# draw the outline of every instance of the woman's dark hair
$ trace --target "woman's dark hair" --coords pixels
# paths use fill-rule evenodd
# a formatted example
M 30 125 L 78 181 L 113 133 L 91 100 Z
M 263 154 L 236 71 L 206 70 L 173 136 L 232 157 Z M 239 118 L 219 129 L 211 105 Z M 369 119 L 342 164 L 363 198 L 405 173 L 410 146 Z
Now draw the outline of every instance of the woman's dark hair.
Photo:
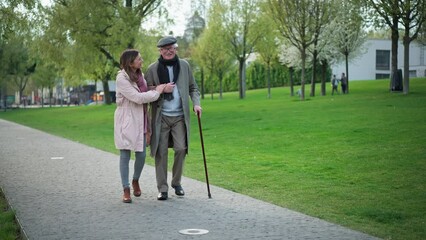
M 139 56 L 139 51 L 138 51 L 134 49 L 127 49 L 121 54 L 120 61 L 120 68 L 124 70 L 129 76 L 131 81 L 136 82 L 138 82 L 139 78 L 142 74 L 140 69 L 137 69 L 136 72 L 133 71 L 130 65 L 132 64 L 135 59 Z

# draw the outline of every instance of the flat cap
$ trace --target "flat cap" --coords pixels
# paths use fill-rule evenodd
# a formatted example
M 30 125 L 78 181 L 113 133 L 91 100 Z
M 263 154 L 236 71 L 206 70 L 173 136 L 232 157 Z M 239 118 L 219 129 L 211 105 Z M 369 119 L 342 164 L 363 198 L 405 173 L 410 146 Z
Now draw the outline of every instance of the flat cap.
M 157 46 L 158 48 L 174 44 L 177 42 L 176 38 L 175 38 L 172 36 L 167 36 L 162 38 L 158 41 Z

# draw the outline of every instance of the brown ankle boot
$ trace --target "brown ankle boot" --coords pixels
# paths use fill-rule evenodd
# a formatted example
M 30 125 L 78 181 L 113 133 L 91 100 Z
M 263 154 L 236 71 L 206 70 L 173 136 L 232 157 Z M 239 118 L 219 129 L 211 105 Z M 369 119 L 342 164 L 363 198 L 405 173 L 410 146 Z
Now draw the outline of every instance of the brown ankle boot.
M 124 187 L 123 202 L 126 203 L 131 203 L 132 201 L 130 194 L 130 189 L 131 188 L 127 187 L 125 189 Z
M 134 196 L 138 197 L 141 196 L 141 190 L 139 185 L 138 180 L 134 179 L 132 181 L 132 185 L 134 192 L 133 191 L 134 195 Z

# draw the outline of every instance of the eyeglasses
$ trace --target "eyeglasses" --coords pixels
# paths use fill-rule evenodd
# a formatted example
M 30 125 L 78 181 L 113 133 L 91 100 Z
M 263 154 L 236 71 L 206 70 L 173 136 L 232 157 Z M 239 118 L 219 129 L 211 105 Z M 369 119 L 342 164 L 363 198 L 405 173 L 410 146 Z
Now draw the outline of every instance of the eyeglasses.
M 176 47 L 170 46 L 172 47 L 162 48 L 160 49 L 167 52 L 171 52 L 176 50 Z

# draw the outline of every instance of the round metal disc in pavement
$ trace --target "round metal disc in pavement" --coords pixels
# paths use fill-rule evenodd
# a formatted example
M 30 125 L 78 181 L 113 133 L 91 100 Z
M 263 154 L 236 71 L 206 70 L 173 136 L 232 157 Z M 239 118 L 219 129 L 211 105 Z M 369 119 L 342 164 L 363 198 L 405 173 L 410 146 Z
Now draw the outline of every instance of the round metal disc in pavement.
M 179 233 L 186 235 L 201 235 L 206 234 L 210 231 L 202 229 L 182 229 L 184 230 L 180 230 Z

